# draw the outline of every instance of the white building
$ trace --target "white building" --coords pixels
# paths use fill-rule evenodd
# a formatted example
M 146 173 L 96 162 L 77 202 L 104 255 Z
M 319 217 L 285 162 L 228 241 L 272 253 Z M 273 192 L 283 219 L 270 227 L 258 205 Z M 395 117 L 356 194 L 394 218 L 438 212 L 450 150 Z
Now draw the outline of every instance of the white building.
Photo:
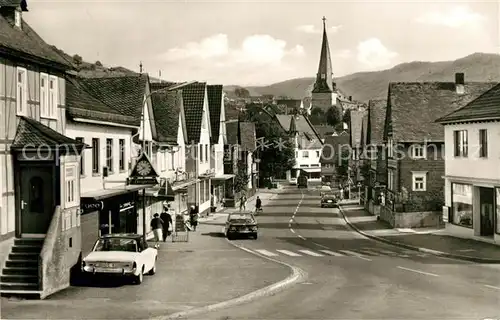
M 305 173 L 309 180 L 316 181 L 321 181 L 321 169 L 320 160 L 323 143 L 321 138 L 314 127 L 306 117 L 302 115 L 275 115 L 278 121 L 285 131 L 291 135 L 294 140 L 296 163 L 294 169 L 287 173 L 286 179 L 292 183 L 296 183 L 297 178 L 301 172 Z
M 452 234 L 457 236 L 477 239 L 500 244 L 500 144 L 496 143 L 500 137 L 500 85 L 497 85 L 490 90 L 464 107 L 436 121 L 444 124 L 445 136 L 445 204 L 443 210 L 443 219 L 446 223 L 446 230 Z

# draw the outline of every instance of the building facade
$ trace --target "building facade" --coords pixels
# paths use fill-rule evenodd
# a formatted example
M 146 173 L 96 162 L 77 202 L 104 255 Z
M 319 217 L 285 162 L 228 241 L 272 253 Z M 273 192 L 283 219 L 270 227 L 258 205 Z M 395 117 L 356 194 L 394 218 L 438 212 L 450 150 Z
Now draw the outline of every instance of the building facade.
M 500 136 L 500 85 L 497 85 L 490 90 L 462 108 L 437 120 L 444 126 L 445 148 L 445 173 L 444 177 L 445 203 L 443 210 L 443 219 L 448 232 L 457 236 L 477 239 L 500 244 L 500 146 L 493 141 Z

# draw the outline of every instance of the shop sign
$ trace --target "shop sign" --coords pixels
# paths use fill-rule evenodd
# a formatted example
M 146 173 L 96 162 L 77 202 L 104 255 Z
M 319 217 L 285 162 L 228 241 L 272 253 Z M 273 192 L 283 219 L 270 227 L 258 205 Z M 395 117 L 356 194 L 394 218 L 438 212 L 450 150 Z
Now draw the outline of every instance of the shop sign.
M 135 203 L 134 201 L 130 201 L 125 203 L 120 204 L 120 210 L 127 209 L 133 207 L 134 207 Z
M 142 153 L 140 157 L 138 158 L 129 178 L 128 181 L 129 184 L 137 185 L 141 185 L 156 184 L 158 183 L 157 179 L 159 176 L 152 165 L 150 160 L 146 154 L 147 153 Z
M 102 201 L 98 201 L 94 200 L 86 201 L 83 199 L 82 198 L 80 206 L 81 214 L 84 214 L 96 211 L 100 211 L 104 209 L 104 202 Z

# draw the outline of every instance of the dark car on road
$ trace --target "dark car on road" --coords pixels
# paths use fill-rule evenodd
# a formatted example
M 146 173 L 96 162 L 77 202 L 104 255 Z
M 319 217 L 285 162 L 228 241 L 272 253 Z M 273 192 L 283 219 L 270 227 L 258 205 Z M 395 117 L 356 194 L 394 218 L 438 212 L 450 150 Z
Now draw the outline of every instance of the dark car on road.
M 335 194 L 331 193 L 323 193 L 321 199 L 321 206 L 322 208 L 327 207 L 337 207 L 338 205 L 338 198 Z
M 225 235 L 227 239 L 232 240 L 238 237 L 244 236 L 245 237 L 250 237 L 257 240 L 258 234 L 258 225 L 256 220 L 253 214 L 249 212 L 240 212 L 238 213 L 233 213 L 229 214 L 225 226 Z
M 307 188 L 308 186 L 308 180 L 306 176 L 302 175 L 300 175 L 297 179 L 297 184 L 298 188 Z

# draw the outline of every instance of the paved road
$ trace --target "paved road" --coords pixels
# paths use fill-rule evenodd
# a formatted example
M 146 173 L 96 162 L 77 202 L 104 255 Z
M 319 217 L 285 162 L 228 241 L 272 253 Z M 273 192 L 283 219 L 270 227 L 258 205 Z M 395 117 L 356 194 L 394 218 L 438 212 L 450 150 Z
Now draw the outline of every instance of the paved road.
M 281 293 L 240 306 L 214 312 L 190 319 L 365 319 L 468 319 L 500 318 L 500 268 L 446 259 L 411 251 L 369 240 L 350 230 L 339 216 L 337 209 L 319 208 L 319 192 L 310 190 L 302 193 L 295 188 L 290 188 L 265 206 L 263 215 L 258 216 L 260 231 L 259 240 L 238 240 L 234 242 L 249 251 L 283 261 L 305 270 L 308 275 L 307 280 Z

